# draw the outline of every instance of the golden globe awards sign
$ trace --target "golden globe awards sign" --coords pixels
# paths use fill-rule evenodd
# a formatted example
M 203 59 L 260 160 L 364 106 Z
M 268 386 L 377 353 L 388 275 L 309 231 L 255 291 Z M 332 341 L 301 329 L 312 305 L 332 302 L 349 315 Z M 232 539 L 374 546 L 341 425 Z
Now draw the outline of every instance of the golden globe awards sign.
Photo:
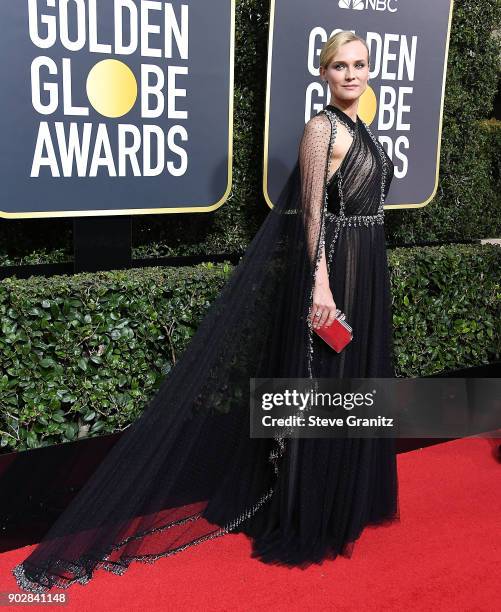
M 1 217 L 37 217 L 203 211 L 215 209 L 225 201 L 231 188 L 234 0 L 186 0 L 167 2 L 152 0 L 19 0 L 0 3 L 1 146 L 0 151 Z
M 394 163 L 394 178 L 384 208 L 407 208 L 424 206 L 433 198 L 438 186 L 440 146 L 448 46 L 453 6 L 451 0 L 271 0 L 266 111 L 263 190 L 268 205 L 272 208 L 295 164 L 303 125 L 330 102 L 329 87 L 319 78 L 319 54 L 324 43 L 339 30 L 350 30 L 368 41 L 371 68 L 369 85 L 359 101 L 358 114 L 366 122 L 385 148 Z

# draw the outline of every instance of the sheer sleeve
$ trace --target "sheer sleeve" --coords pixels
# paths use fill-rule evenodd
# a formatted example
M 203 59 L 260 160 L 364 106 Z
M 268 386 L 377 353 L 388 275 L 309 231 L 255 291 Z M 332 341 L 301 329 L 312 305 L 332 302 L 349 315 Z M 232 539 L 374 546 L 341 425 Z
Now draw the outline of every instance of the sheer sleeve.
M 323 223 L 325 188 L 327 177 L 331 132 L 331 121 L 324 113 L 319 113 L 308 121 L 304 129 L 299 148 L 299 160 L 301 180 L 301 210 L 309 259 L 311 264 L 316 267 L 316 263 L 322 257 L 324 248 Z

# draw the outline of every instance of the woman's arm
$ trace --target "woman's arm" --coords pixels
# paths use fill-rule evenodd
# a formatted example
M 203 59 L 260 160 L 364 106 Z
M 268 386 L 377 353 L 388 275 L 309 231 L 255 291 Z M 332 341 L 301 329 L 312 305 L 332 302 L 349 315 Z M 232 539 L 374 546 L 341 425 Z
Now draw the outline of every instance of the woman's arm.
M 321 218 L 324 195 L 324 182 L 331 128 L 329 118 L 324 114 L 319 114 L 310 119 L 305 126 L 299 148 L 299 159 L 301 179 L 301 203 L 303 222 L 306 234 L 306 239 L 308 254 L 311 264 L 315 265 L 316 250 L 321 230 Z M 321 243 L 319 248 L 324 249 Z
M 316 264 L 317 244 L 319 244 L 319 259 L 315 277 L 315 281 L 310 319 L 315 327 L 331 324 L 335 317 L 336 306 L 330 288 L 325 253 L 324 238 L 321 234 L 322 228 L 322 208 L 324 204 L 324 190 L 325 172 L 331 132 L 331 126 L 330 119 L 324 114 L 319 114 L 312 118 L 305 126 L 299 149 L 299 158 L 301 177 L 301 202 L 303 222 L 305 230 L 308 255 L 312 266 Z M 317 318 L 314 313 L 321 313 Z

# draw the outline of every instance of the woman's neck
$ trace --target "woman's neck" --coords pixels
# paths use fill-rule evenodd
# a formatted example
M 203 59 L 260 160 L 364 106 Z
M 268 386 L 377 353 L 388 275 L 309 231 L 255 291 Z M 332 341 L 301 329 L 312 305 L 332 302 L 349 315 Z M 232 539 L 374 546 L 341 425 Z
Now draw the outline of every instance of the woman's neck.
M 353 102 L 351 102 L 347 105 L 332 98 L 329 103 L 329 104 L 338 108 L 344 112 L 347 115 L 355 122 L 357 121 L 358 99 Z

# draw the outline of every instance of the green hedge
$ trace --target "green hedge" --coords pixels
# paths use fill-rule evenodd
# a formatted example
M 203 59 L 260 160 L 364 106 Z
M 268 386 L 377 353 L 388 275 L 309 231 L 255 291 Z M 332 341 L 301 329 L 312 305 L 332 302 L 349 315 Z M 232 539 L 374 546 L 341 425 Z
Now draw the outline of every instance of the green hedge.
M 501 300 L 501 289 L 499 273 L 501 266 L 501 247 L 491 244 L 392 249 L 390 257 L 393 303 L 393 321 L 397 375 L 406 377 L 423 376 L 452 371 L 457 369 L 499 361 L 501 350 L 501 329 L 499 323 Z
M 0 283 L 0 314 L 2 325 L 0 346 L 0 396 L 1 446 L 10 449 L 21 449 L 76 439 L 80 436 L 99 434 L 123 429 L 135 419 L 195 332 L 199 321 L 231 272 L 232 266 L 226 263 L 215 265 L 209 263 L 185 268 L 152 268 L 81 274 L 72 276 L 32 277 L 28 280 L 6 279 Z
M 0 445 L 2 452 L 32 448 L 123 430 L 138 417 L 164 377 L 188 344 L 204 314 L 230 275 L 233 267 L 227 263 L 178 268 L 149 268 L 22 280 L 11 278 L 0 282 L 0 314 L 2 325 L 0 348 Z M 395 351 L 398 376 L 421 376 L 499 360 L 501 339 L 499 325 L 501 247 L 491 246 L 454 245 L 450 246 L 390 250 L 389 255 L 392 283 Z
M 491 116 L 497 84 L 496 71 L 501 43 L 491 34 L 501 19 L 501 3 L 497 0 L 464 0 L 455 3 L 452 22 L 444 106 L 440 177 L 438 192 L 432 202 L 422 209 L 395 210 L 388 217 L 388 237 L 391 242 L 452 241 L 501 235 L 500 197 L 501 191 L 499 178 L 501 127 L 498 121 L 484 122 Z M 133 257 L 144 257 L 241 251 L 249 243 L 269 209 L 262 195 L 262 163 L 269 0 L 236 0 L 236 19 L 234 118 L 234 180 L 230 199 L 216 211 L 208 213 L 151 215 L 140 215 L 133 218 Z M 72 219 L 0 220 L 0 264 L 72 261 Z

